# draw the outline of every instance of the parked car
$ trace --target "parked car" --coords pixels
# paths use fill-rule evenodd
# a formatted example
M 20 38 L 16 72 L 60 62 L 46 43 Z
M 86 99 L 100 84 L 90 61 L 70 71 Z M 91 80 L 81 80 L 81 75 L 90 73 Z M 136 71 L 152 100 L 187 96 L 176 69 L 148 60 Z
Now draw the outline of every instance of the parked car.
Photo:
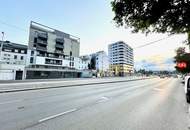
M 186 99 L 187 103 L 190 103 L 190 76 L 186 76 L 185 79 L 185 89 Z
M 178 76 L 177 75 L 173 75 L 173 78 L 178 78 Z
M 165 78 L 165 76 L 163 75 L 158 76 L 161 78 Z

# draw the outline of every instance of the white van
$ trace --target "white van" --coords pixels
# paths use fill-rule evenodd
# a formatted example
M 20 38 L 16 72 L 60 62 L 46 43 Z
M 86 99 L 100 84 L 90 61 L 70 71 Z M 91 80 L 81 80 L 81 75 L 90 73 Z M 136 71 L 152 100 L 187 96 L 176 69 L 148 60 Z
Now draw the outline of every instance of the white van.
M 185 89 L 186 99 L 187 103 L 190 103 L 190 76 L 186 76 L 185 79 Z

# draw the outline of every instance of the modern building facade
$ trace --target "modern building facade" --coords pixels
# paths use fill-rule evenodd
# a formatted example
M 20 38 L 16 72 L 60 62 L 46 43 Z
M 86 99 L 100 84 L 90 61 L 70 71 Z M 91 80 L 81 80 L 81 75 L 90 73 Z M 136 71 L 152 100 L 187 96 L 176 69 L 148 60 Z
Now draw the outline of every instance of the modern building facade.
M 27 47 L 26 45 L 16 44 L 18 43 L 13 43 L 9 41 L 0 41 L 0 46 L 2 47 L 0 53 L 0 80 L 19 80 L 24 79 L 25 67 L 27 56 Z
M 91 54 L 90 55 L 91 59 L 94 58 L 95 60 L 95 68 L 98 74 L 100 74 L 100 76 L 104 76 L 108 75 L 109 67 L 109 60 L 108 56 L 105 51 L 98 51 L 98 52 Z
M 128 45 L 124 42 L 122 41 L 118 41 L 120 42 L 113 43 L 108 45 L 108 53 L 110 65 L 110 70 L 115 74 L 113 75 L 120 76 L 125 76 L 129 74 L 134 72 L 134 62 L 133 49 Z
M 32 21 L 30 25 L 29 40 L 27 57 L 27 69 L 26 78 L 30 78 L 34 77 L 39 76 L 39 78 L 55 78 L 74 77 L 78 77 L 79 73 L 76 69 L 75 66 L 75 59 L 79 57 L 80 43 L 80 39 L 76 37 L 58 30 L 54 29 L 38 23 Z
M 78 63 L 77 61 L 78 65 L 77 69 L 82 70 L 88 70 L 89 69 L 90 61 L 90 59 L 91 61 L 90 56 L 86 55 L 82 56 L 80 56 Z

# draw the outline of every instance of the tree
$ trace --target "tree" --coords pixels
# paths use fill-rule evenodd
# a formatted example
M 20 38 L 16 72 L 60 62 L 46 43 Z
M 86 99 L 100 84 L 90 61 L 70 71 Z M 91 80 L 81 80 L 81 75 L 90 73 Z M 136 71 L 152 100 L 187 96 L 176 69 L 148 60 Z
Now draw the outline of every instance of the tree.
M 89 69 L 94 69 L 95 71 L 96 67 L 96 57 L 94 55 L 91 59 L 89 67 Z
M 185 47 L 180 47 L 176 49 L 176 56 L 174 58 L 174 62 L 176 63 L 180 61 L 182 61 L 184 53 L 185 54 L 186 54 L 185 49 Z
M 164 32 L 171 34 L 186 33 L 188 36 L 187 43 L 190 44 L 190 1 L 188 0 L 113 0 L 111 3 L 112 7 L 112 11 L 116 14 L 115 15 L 113 19 L 119 27 L 120 26 L 126 25 L 126 27 L 129 27 L 133 29 L 132 33 L 133 32 L 138 32 L 140 31 L 147 34 L 151 32 L 166 33 Z

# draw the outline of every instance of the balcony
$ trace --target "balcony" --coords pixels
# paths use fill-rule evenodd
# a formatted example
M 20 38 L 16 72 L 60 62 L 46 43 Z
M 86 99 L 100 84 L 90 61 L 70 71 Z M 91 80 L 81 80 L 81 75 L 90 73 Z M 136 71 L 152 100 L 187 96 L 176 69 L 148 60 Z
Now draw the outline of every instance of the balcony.
M 47 41 L 42 41 L 44 40 L 37 39 L 37 43 L 43 45 L 47 45 Z
M 36 48 L 36 50 L 43 51 L 47 51 L 47 48 L 46 47 L 37 45 Z
M 63 50 L 55 50 L 55 53 L 59 54 L 63 54 L 64 53 Z
M 64 39 L 58 38 L 56 38 L 56 43 L 63 45 L 64 43 Z
M 43 40 L 47 40 L 48 36 L 47 33 L 38 33 L 38 38 L 42 39 Z
M 64 46 L 59 44 L 55 44 L 55 48 L 62 49 L 64 49 Z
M 58 65 L 62 65 L 62 60 L 49 59 L 45 59 L 45 64 Z

